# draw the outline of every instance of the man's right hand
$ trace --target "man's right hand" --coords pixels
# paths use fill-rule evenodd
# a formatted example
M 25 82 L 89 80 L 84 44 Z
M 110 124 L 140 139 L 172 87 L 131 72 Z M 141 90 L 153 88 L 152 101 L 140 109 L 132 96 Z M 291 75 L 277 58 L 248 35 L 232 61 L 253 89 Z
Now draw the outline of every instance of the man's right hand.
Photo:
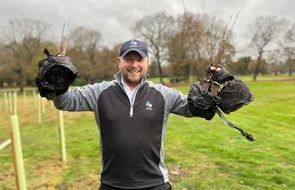
M 50 100 L 51 100 L 55 97 L 66 92 L 73 81 L 77 78 L 78 74 L 77 75 L 77 70 L 69 58 L 70 57 L 62 56 L 51 55 L 47 49 L 45 49 L 44 52 L 47 56 L 47 58 L 43 60 L 40 61 L 39 64 L 38 74 L 35 81 L 41 96 L 41 97 L 45 97 Z
M 68 88 L 67 88 L 60 90 L 51 90 L 42 86 L 39 79 L 38 80 L 38 76 L 35 80 L 36 85 L 38 89 L 39 93 L 41 97 L 45 97 L 48 100 L 53 100 L 54 98 L 55 97 L 60 95 L 66 92 L 67 92 Z

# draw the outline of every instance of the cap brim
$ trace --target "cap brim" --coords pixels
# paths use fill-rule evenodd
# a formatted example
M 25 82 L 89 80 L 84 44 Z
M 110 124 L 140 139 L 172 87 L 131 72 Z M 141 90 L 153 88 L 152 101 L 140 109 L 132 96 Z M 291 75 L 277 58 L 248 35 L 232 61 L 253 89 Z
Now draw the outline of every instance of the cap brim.
M 138 55 L 139 53 L 142 58 L 148 57 L 147 56 L 143 51 L 136 49 L 130 49 L 128 50 L 121 55 L 122 58 L 123 56 L 123 58 L 130 52 L 134 51 L 138 53 Z

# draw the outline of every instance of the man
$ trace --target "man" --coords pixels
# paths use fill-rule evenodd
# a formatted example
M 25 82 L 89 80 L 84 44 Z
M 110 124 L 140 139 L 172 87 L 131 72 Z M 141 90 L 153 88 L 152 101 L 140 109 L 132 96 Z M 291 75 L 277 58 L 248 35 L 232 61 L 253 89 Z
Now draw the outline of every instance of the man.
M 188 103 L 187 97 L 177 90 L 169 88 L 161 84 L 157 84 L 147 81 L 147 70 L 149 62 L 148 52 L 146 44 L 138 40 L 130 40 L 122 44 L 117 62 L 120 71 L 115 76 L 115 80 L 88 85 L 70 90 L 54 98 L 55 106 L 59 109 L 67 111 L 93 111 L 100 130 L 102 161 L 103 165 L 101 175 L 101 190 L 124 189 L 135 189 L 166 190 L 171 189 L 168 177 L 168 172 L 164 164 L 164 149 L 163 145 L 168 115 L 172 113 L 188 117 L 197 116 L 211 120 L 215 113 L 214 106 L 209 107 L 205 113 L 199 114 L 192 109 L 193 105 Z M 216 71 L 216 67 L 211 67 L 212 72 Z

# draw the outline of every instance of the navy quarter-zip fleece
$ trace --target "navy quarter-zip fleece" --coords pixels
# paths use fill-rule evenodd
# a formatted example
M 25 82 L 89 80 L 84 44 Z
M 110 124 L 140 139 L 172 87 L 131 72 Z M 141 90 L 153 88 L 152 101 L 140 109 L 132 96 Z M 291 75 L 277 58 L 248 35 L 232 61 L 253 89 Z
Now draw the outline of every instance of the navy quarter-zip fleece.
M 104 82 L 73 89 L 59 96 L 54 100 L 55 106 L 59 109 L 70 111 L 93 111 L 100 130 L 100 140 L 103 166 L 101 176 L 101 183 L 115 187 L 126 189 L 146 188 L 162 184 L 168 182 L 168 173 L 164 163 L 164 150 L 163 143 L 165 134 L 167 118 L 169 113 L 173 113 L 189 117 L 193 116 L 188 110 L 187 101 L 187 97 L 178 91 L 164 86 L 160 84 L 154 84 L 150 82 L 144 81 L 136 92 L 134 104 L 130 105 L 130 101 L 123 88 L 120 80 L 121 74 L 117 73 L 114 81 Z M 134 113 L 130 116 L 130 111 L 131 105 Z

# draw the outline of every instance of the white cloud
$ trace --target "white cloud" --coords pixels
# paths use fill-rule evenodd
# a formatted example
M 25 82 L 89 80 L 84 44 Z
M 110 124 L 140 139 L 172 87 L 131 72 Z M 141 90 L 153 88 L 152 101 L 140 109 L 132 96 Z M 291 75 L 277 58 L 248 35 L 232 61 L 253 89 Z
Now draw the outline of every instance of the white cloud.
M 27 17 L 25 18 L 41 19 L 51 24 L 51 29 L 49 35 L 52 38 L 58 40 L 60 35 L 63 22 L 69 17 L 70 19 L 70 29 L 79 26 L 83 26 L 98 30 L 102 33 L 103 43 L 110 44 L 117 42 L 124 41 L 132 37 L 132 33 L 130 29 L 133 23 L 145 15 L 161 11 L 165 11 L 169 14 L 176 15 L 183 12 L 182 0 L 147 0 L 143 1 L 135 0 L 122 1 L 116 0 L 69 0 L 65 1 L 57 0 L 25 0 L 21 1 L 15 0 L 2 0 L 0 8 L 0 25 L 2 34 L 9 19 Z M 242 41 L 247 41 L 243 37 L 248 26 L 257 16 L 275 14 L 294 21 L 295 19 L 295 13 L 293 10 L 295 2 L 291 0 L 286 0 L 282 1 L 276 0 L 248 0 L 241 14 L 235 27 L 236 37 Z M 199 13 L 207 13 L 225 19 L 229 18 L 232 13 L 239 8 L 244 1 L 228 0 L 183 0 L 187 11 Z

